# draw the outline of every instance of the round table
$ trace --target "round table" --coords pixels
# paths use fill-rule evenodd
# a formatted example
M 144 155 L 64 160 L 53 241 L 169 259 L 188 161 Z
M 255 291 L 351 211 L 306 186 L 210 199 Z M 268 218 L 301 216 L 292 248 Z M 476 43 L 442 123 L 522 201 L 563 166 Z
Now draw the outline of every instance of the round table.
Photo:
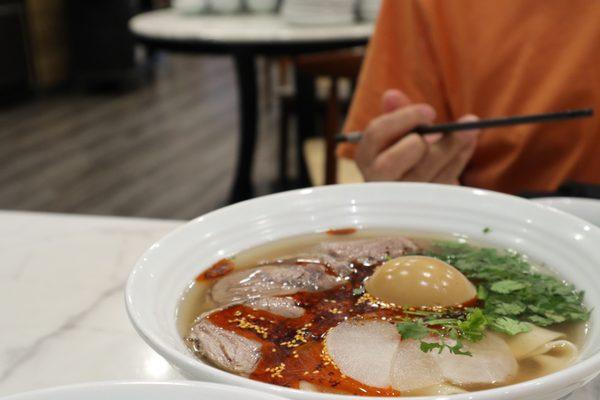
M 367 44 L 373 30 L 372 23 L 360 23 L 345 25 L 323 26 L 290 26 L 277 15 L 256 15 L 250 14 L 228 15 L 181 15 L 170 9 L 141 13 L 129 21 L 130 28 L 137 40 L 152 49 L 203 54 L 229 54 L 234 58 L 239 92 L 240 136 L 235 179 L 231 193 L 230 201 L 235 202 L 253 197 L 252 172 L 258 122 L 256 60 L 257 56 L 288 56 L 355 47 Z

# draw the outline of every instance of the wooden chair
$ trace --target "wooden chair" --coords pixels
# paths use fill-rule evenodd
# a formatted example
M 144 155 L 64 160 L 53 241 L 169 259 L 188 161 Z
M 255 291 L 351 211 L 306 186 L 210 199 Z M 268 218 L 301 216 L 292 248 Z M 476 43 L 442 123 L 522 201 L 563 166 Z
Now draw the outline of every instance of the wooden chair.
M 314 84 L 318 78 L 327 78 L 330 82 L 325 102 L 324 130 L 325 146 L 324 179 L 323 184 L 335 184 L 338 180 L 338 164 L 335 152 L 336 148 L 335 137 L 341 130 L 342 115 L 348 104 L 343 104 L 340 97 L 340 87 L 343 81 L 350 81 L 353 86 L 358 77 L 363 59 L 363 49 L 355 49 L 353 50 L 302 56 L 295 59 L 297 95 L 299 106 L 308 100 L 309 95 L 303 95 L 303 91 L 311 92 L 314 99 L 315 95 Z M 314 129 L 315 109 L 305 105 L 299 108 L 298 119 L 299 138 L 304 146 L 307 131 Z M 314 171 L 315 165 L 323 165 L 323 154 L 318 145 L 313 142 L 303 150 L 310 168 L 314 172 L 310 174 L 313 184 L 320 184 L 321 180 Z M 357 171 L 353 162 L 341 164 L 353 171 L 344 171 L 343 176 L 348 177 L 352 180 L 356 180 Z

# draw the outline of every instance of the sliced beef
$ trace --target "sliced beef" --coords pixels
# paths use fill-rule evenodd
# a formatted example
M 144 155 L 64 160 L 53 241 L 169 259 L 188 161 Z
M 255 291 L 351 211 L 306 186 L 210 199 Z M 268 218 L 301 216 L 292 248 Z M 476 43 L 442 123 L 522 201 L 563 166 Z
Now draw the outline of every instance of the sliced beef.
M 319 264 L 327 265 L 330 268 L 340 277 L 345 277 L 349 275 L 353 272 L 353 262 L 357 262 L 364 265 L 370 265 L 410 253 L 414 253 L 418 251 L 418 246 L 407 238 L 398 236 L 399 237 L 390 237 L 367 239 L 362 239 L 334 242 L 328 242 L 322 243 L 309 250 L 306 254 L 282 258 L 279 262 L 284 263 Z
M 317 248 L 325 255 L 330 257 L 338 263 L 347 264 L 352 261 L 356 261 L 364 265 L 368 265 L 384 261 L 389 258 L 394 258 L 408 253 L 417 251 L 417 246 L 409 239 L 402 237 L 387 237 L 385 238 L 363 239 L 359 240 L 321 243 Z
M 414 253 L 418 251 L 418 246 L 407 238 L 401 237 L 383 237 L 385 238 L 362 239 L 334 242 L 326 242 L 318 245 L 311 249 L 306 253 L 294 256 L 285 257 L 274 262 L 284 264 L 321 264 L 327 266 L 340 277 L 346 277 L 352 273 L 354 269 L 353 263 L 356 262 L 366 265 L 370 265 L 410 253 Z M 273 261 L 269 261 L 264 264 L 270 264 L 274 263 Z
M 261 344 L 236 334 L 236 333 L 217 327 L 205 318 L 201 318 L 199 322 L 192 328 L 190 334 L 187 339 L 192 345 L 194 351 L 217 366 L 223 369 L 237 374 L 248 375 L 254 371 L 261 357 Z
M 305 311 L 302 307 L 297 306 L 295 301 L 291 298 L 285 297 L 263 297 L 249 300 L 246 305 L 257 310 L 262 310 L 287 318 L 298 318 L 304 315 Z
M 321 265 L 311 264 L 307 265 L 266 265 L 254 268 L 236 271 L 222 278 L 214 284 L 211 290 L 211 296 L 214 302 L 219 305 L 224 305 L 236 302 L 245 302 L 251 299 L 268 296 L 290 295 L 300 292 L 312 292 L 328 290 L 340 284 L 339 279 L 328 273 L 325 267 Z

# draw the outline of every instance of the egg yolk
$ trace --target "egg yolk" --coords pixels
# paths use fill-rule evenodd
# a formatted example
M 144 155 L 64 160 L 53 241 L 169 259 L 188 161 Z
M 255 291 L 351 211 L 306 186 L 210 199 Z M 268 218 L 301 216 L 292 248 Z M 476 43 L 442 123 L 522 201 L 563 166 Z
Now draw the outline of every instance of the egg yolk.
M 376 269 L 374 273 L 366 282 L 365 288 L 368 293 L 386 303 L 393 303 L 400 306 L 440 306 L 444 307 L 462 304 L 476 297 L 476 290 L 472 283 L 459 271 L 449 264 L 435 258 L 423 256 L 405 256 L 396 258 L 386 262 Z

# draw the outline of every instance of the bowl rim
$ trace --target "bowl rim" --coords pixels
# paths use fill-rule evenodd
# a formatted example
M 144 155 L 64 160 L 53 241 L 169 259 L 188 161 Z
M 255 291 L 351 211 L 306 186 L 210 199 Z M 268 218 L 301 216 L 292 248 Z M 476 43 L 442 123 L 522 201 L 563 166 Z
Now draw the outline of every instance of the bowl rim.
M 217 383 L 180 379 L 182 380 L 158 381 L 120 380 L 96 381 L 62 385 L 32 390 L 24 392 L 15 393 L 1 398 L 4 400 L 15 400 L 28 399 L 32 396 L 41 396 L 51 394 L 58 394 L 75 391 L 103 389 L 119 387 L 184 387 L 194 387 L 199 390 L 208 388 L 225 390 L 240 394 L 244 394 L 250 392 L 257 395 L 264 396 L 266 400 L 288 400 L 276 395 L 238 386 Z
M 368 186 L 382 188 L 404 186 L 417 189 L 426 188 L 492 196 L 502 200 L 532 208 L 543 209 L 571 222 L 588 226 L 600 237 L 600 228 L 578 217 L 547 205 L 511 195 L 483 189 L 452 185 L 408 182 L 370 182 L 366 183 L 343 184 L 297 189 L 268 195 L 244 201 L 223 207 L 195 218 L 164 236 L 147 249 L 136 263 L 128 278 L 125 290 L 126 309 L 133 326 L 140 336 L 156 351 L 178 366 L 184 366 L 184 369 L 199 370 L 204 374 L 223 382 L 285 397 L 297 398 L 300 393 L 308 399 L 331 400 L 356 400 L 362 396 L 310 392 L 303 390 L 284 387 L 254 380 L 225 371 L 194 358 L 192 354 L 184 356 L 155 335 L 143 321 L 135 315 L 135 303 L 132 297 L 132 290 L 136 280 L 136 271 L 145 264 L 145 259 L 152 253 L 159 243 L 177 236 L 186 231 L 190 225 L 201 223 L 204 218 L 212 218 L 228 212 L 231 208 L 241 208 L 264 199 L 282 199 L 300 194 L 334 191 L 342 187 L 348 190 L 358 187 Z M 596 351 L 585 360 L 581 360 L 559 371 L 531 380 L 499 387 L 460 394 L 448 395 L 399 397 L 406 400 L 440 400 L 444 399 L 463 400 L 503 400 L 510 396 L 535 396 L 541 386 L 547 391 L 564 389 L 566 384 L 576 384 L 586 378 L 600 374 L 600 351 Z M 368 397 L 374 399 L 388 399 L 391 397 Z

